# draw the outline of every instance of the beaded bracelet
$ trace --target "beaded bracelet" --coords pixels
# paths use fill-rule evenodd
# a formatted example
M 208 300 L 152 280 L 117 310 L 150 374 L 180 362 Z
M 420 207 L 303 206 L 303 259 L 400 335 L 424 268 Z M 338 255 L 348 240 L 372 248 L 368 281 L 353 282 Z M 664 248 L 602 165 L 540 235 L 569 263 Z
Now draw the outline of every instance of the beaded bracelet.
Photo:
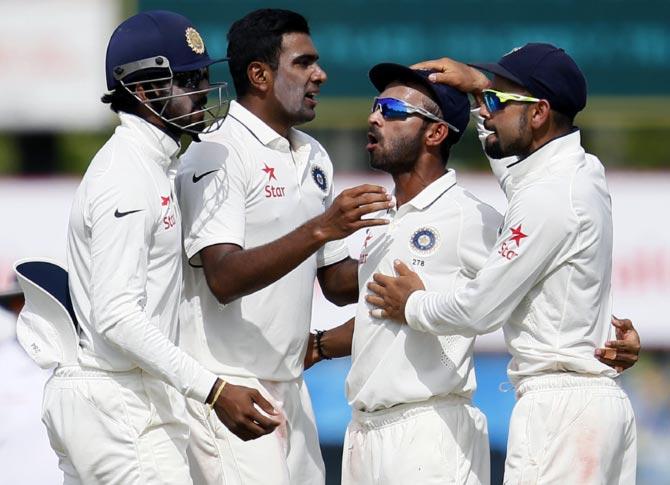
M 327 332 L 323 330 L 316 330 L 315 339 L 317 353 L 320 358 L 326 360 L 331 360 L 332 358 L 325 355 L 325 354 L 322 347 L 321 340 L 322 336 Z

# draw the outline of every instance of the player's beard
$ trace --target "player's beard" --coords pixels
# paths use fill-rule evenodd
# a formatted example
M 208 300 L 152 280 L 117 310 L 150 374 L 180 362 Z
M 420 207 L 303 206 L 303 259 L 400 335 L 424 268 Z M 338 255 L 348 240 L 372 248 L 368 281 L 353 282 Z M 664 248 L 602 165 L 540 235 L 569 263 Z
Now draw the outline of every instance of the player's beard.
M 375 169 L 381 170 L 392 175 L 406 173 L 412 171 L 422 147 L 422 136 L 423 130 L 411 136 L 401 137 L 396 137 L 392 139 L 388 139 L 382 136 L 378 131 L 373 129 L 372 133 L 377 140 L 377 145 L 374 151 L 370 152 L 370 166 Z
M 512 140 L 506 143 L 502 142 L 499 131 L 495 130 L 495 137 L 493 141 L 489 141 L 491 137 L 487 137 L 484 147 L 486 154 L 491 158 L 496 159 L 500 159 L 513 156 L 522 157 L 527 156 L 530 143 L 528 128 L 528 121 L 526 115 L 528 108 L 527 106 L 519 117 L 518 116 L 516 135 Z

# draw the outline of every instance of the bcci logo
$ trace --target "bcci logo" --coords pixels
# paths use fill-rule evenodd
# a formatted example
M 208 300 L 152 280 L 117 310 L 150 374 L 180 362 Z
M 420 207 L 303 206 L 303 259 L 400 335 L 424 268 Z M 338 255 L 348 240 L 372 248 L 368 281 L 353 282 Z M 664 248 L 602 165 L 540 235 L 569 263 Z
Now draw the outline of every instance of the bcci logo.
M 318 166 L 314 166 L 312 169 L 312 175 L 313 179 L 316 184 L 322 191 L 327 192 L 328 184 L 325 172 Z
M 199 33 L 192 27 L 188 27 L 185 32 L 186 39 L 187 43 L 191 50 L 197 54 L 203 54 L 205 50 L 204 43 Z
M 439 235 L 435 229 L 429 227 L 425 227 L 419 229 L 413 233 L 410 239 L 410 248 L 415 252 L 417 252 L 422 255 L 427 255 L 433 253 L 437 248 L 439 244 Z

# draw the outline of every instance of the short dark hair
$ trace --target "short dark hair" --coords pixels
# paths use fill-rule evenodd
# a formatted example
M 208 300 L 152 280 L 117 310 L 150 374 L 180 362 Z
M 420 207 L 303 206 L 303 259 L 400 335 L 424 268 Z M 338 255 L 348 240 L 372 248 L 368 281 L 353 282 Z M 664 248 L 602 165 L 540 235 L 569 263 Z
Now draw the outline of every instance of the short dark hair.
M 575 116 L 571 116 L 569 115 L 552 109 L 551 112 L 552 113 L 555 126 L 560 130 L 567 131 L 571 129 L 574 123 Z
M 227 35 L 228 44 L 227 53 L 229 67 L 234 86 L 238 97 L 244 96 L 250 87 L 247 75 L 247 68 L 251 62 L 258 61 L 266 63 L 274 70 L 278 69 L 279 56 L 281 49 L 283 35 L 289 33 L 299 33 L 310 34 L 308 23 L 302 15 L 292 11 L 280 9 L 259 9 L 234 22 L 230 28 Z
M 133 114 L 136 110 L 140 103 L 124 86 L 118 86 L 112 91 L 104 94 L 101 98 L 102 103 L 110 105 L 110 109 L 116 113 L 123 112 Z

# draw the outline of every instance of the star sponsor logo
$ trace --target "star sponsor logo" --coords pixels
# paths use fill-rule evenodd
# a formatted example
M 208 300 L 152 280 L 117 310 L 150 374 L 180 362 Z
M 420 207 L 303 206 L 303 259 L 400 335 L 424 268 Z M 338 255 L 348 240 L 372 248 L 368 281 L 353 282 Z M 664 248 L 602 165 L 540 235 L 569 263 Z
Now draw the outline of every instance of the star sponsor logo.
M 511 235 L 508 240 L 510 241 L 514 241 L 515 242 L 517 247 L 521 246 L 520 245 L 521 240 L 527 237 L 527 235 L 522 232 L 522 227 L 520 223 L 516 228 L 510 228 L 511 234 Z
M 518 250 L 520 246 L 521 242 L 524 238 L 528 237 L 527 234 L 523 233 L 521 223 L 516 228 L 510 228 L 510 235 L 501 245 L 498 252 L 502 257 L 508 260 L 511 260 L 515 258 L 519 255 Z M 511 244 L 514 243 L 514 246 Z
M 366 230 L 364 242 L 364 248 L 367 248 L 368 242 L 374 238 L 374 237 L 371 233 L 370 229 L 368 227 Z
M 172 228 L 176 225 L 176 217 L 174 213 L 171 209 L 170 203 L 172 199 L 172 194 L 165 196 L 160 195 L 161 202 L 161 206 L 166 208 L 164 213 L 163 220 L 163 225 L 165 230 L 168 230 Z
M 267 163 L 264 163 L 264 168 L 260 169 L 268 175 L 268 183 L 272 180 L 277 180 L 276 176 L 275 175 L 275 170 L 274 168 L 267 165 Z
M 271 182 L 273 180 L 277 181 L 278 180 L 275 174 L 275 168 L 270 166 L 266 163 L 264 163 L 264 167 L 260 169 L 267 174 L 268 178 L 268 182 L 264 188 L 264 193 L 266 198 L 283 198 L 286 194 L 285 187 L 272 185 Z

